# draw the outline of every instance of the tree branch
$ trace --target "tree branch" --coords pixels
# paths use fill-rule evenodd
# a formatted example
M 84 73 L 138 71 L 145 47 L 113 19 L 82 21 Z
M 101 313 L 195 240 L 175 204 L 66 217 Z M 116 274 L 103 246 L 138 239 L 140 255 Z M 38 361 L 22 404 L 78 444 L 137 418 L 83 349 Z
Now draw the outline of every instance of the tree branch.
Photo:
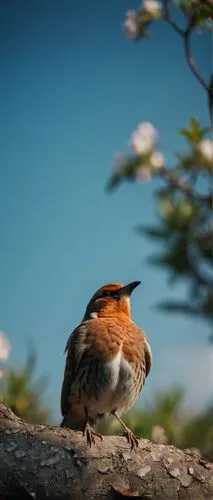
M 20 420 L 8 409 L 0 403 L 0 496 L 9 500 L 19 498 L 26 500 L 32 498 L 37 500 L 49 498 L 54 499 L 76 499 L 80 500 L 86 498 L 93 500 L 121 498 L 125 496 L 142 498 L 163 499 L 201 499 L 213 497 L 213 465 L 188 450 L 179 450 L 171 446 L 157 445 L 143 439 L 139 439 L 139 448 L 131 453 L 124 437 L 105 436 L 103 442 L 99 442 L 90 449 L 86 447 L 85 439 L 80 432 L 71 431 L 64 428 L 39 425 L 29 425 Z
M 172 27 L 180 36 L 184 36 L 184 30 L 181 29 L 173 20 L 171 14 L 170 5 L 170 1 L 168 0 L 164 0 L 164 7 L 165 15 L 165 19 Z
M 186 58 L 189 67 L 203 87 L 207 92 L 209 95 L 209 87 L 204 78 L 196 66 L 195 62 L 192 56 L 190 43 L 190 39 L 192 30 L 192 25 L 194 17 L 193 15 L 189 23 L 188 27 L 184 33 L 184 46 Z
M 181 179 L 175 176 L 172 171 L 165 168 L 161 168 L 158 175 L 162 175 L 170 184 L 178 189 L 184 193 L 190 198 L 196 201 L 207 203 L 208 207 L 212 207 L 212 192 L 208 195 L 202 194 L 194 190 L 187 182 L 187 181 Z
M 178 34 L 183 38 L 184 42 L 184 46 L 186 58 L 189 67 L 200 83 L 207 92 L 208 93 L 210 112 L 211 122 L 212 124 L 212 103 L 213 87 L 212 89 L 213 83 L 213 78 L 212 76 L 209 86 L 202 75 L 198 69 L 192 56 L 190 42 L 191 33 L 192 33 L 194 19 L 197 12 L 192 15 L 189 21 L 188 26 L 186 30 L 181 29 L 175 22 L 172 18 L 171 14 L 170 5 L 170 0 L 164 0 L 164 9 L 165 19 Z M 193 8 L 200 8 L 197 5 Z

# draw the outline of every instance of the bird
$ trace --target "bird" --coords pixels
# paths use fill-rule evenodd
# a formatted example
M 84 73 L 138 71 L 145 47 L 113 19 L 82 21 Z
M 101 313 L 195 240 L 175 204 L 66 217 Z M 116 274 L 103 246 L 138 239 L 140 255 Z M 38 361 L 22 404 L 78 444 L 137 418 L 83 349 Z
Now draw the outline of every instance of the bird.
M 94 430 L 103 417 L 114 416 L 124 428 L 124 433 L 132 450 L 138 446 L 138 439 L 126 425 L 121 418 L 122 413 L 130 409 L 138 397 L 144 385 L 146 379 L 152 367 L 152 353 L 149 341 L 144 332 L 131 320 L 131 307 L 130 298 L 133 291 L 141 282 L 134 281 L 126 285 L 115 283 L 110 283 L 98 289 L 89 301 L 81 323 L 71 334 L 68 339 L 65 350 L 66 356 L 64 375 L 61 391 L 61 411 L 63 418 L 60 426 L 82 431 L 90 448 L 98 436 L 102 440 L 103 436 Z

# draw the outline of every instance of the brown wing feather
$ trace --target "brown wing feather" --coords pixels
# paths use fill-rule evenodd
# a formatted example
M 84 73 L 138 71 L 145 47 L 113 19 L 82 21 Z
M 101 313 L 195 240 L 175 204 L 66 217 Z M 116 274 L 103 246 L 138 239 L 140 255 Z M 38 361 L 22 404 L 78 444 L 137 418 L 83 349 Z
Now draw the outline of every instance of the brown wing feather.
M 61 391 L 61 411 L 63 416 L 67 414 L 69 410 L 70 403 L 69 402 L 69 398 L 72 384 L 75 378 L 75 374 L 80 362 L 85 349 L 84 341 L 83 341 L 82 336 L 85 337 L 85 328 L 81 325 L 75 329 L 71 334 L 68 340 L 66 345 L 65 352 L 67 352 L 66 362 L 64 374 L 64 378 Z
M 67 351 L 66 363 L 65 366 L 64 377 L 61 392 L 61 412 L 63 416 L 67 414 L 69 409 L 68 401 L 72 376 L 72 371 L 71 350 L 69 349 L 70 337 L 66 345 L 65 352 Z
M 123 332 L 121 327 L 120 336 L 119 336 L 115 329 L 115 320 L 111 318 L 108 319 L 104 318 L 92 319 L 84 322 L 75 329 L 68 339 L 65 351 L 67 355 L 64 376 L 61 393 L 61 411 L 63 416 L 69 412 L 70 408 L 70 397 L 71 391 L 83 361 L 88 363 L 92 360 L 96 360 L 109 361 L 113 359 L 120 349 L 122 342 Z M 120 328 L 120 323 L 117 324 Z
M 147 337 L 144 334 L 144 345 L 145 355 L 146 373 L 146 377 L 147 377 L 152 367 L 152 354 L 150 345 Z

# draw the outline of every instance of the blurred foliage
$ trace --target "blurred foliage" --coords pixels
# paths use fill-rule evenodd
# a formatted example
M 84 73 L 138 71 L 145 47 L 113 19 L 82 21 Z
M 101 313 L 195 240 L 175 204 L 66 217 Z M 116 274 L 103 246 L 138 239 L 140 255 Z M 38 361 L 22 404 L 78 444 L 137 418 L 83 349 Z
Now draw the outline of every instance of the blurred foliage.
M 157 215 L 157 223 L 151 227 L 142 225 L 137 228 L 138 233 L 151 239 L 155 242 L 159 250 L 157 254 L 149 257 L 149 263 L 167 270 L 170 285 L 180 279 L 188 286 L 186 296 L 180 301 L 164 300 L 157 305 L 160 309 L 169 312 L 179 312 L 198 316 L 207 320 L 212 326 L 213 318 L 213 238 L 212 193 L 213 142 L 209 137 L 211 128 L 207 126 L 203 127 L 197 117 L 191 117 L 186 127 L 179 130 L 179 134 L 187 141 L 186 151 L 175 154 L 176 161 L 174 165 L 167 167 L 165 158 L 164 164 L 156 166 L 152 161 L 153 153 L 158 145 L 153 143 L 153 148 L 144 153 L 147 140 L 147 136 L 140 135 L 140 130 L 134 132 L 132 144 L 133 154 L 122 156 L 108 183 L 108 190 L 112 190 L 125 180 L 132 181 L 146 182 L 154 177 L 160 178 L 162 182 L 155 192 L 155 200 Z M 139 40 L 144 38 L 144 11 L 155 8 L 157 12 L 161 11 L 160 17 L 156 17 L 150 10 L 150 24 L 158 22 L 168 22 L 177 34 L 182 38 L 185 57 L 189 67 L 207 94 L 207 102 L 210 108 L 210 115 L 212 120 L 213 76 L 207 83 L 197 67 L 191 52 L 190 37 L 195 34 L 198 26 L 202 26 L 202 30 L 212 29 L 213 5 L 211 1 L 201 2 L 194 0 L 176 0 L 176 8 L 184 13 L 185 28 L 180 27 L 172 16 L 175 12 L 169 0 L 165 0 L 162 4 L 147 2 L 137 11 L 129 11 L 124 25 L 127 36 L 131 39 Z M 141 128 L 151 126 L 142 122 Z M 213 338 L 210 330 L 210 341 Z
M 9 368 L 4 370 L 2 378 L 0 380 L 0 388 L 1 400 L 18 416 L 28 423 L 39 424 L 47 423 L 49 420 L 51 410 L 42 404 L 42 397 L 45 390 L 47 382 L 46 377 L 42 376 L 36 382 L 34 379 L 37 358 L 35 351 L 31 349 L 28 354 L 26 365 L 22 368 Z
M 183 415 L 182 408 L 182 404 L 184 400 L 184 391 L 180 388 L 171 388 L 173 389 L 155 395 L 152 405 L 148 405 L 142 410 L 131 410 L 122 418 L 126 424 L 135 434 L 159 443 L 167 443 L 182 448 L 197 448 L 208 460 L 213 461 L 213 406 L 209 408 L 203 413 L 194 417 L 188 417 Z M 118 434 L 122 432 L 122 427 L 115 418 L 108 427 L 107 422 L 102 424 L 102 431 L 105 425 L 105 433 L 110 434 Z
M 213 405 L 207 409 L 206 412 L 190 421 L 186 422 L 182 431 L 181 440 L 181 447 L 187 448 L 196 446 L 200 450 L 202 454 L 208 458 L 208 460 L 213 461 Z
M 213 14 L 213 9 L 211 0 L 200 1 L 194 0 L 176 0 L 176 5 L 181 8 L 182 12 L 186 15 L 191 13 L 193 10 L 193 14 L 192 25 L 194 27 L 201 25 L 204 25 L 206 29 L 210 29 L 210 27 L 209 20 L 212 18 Z

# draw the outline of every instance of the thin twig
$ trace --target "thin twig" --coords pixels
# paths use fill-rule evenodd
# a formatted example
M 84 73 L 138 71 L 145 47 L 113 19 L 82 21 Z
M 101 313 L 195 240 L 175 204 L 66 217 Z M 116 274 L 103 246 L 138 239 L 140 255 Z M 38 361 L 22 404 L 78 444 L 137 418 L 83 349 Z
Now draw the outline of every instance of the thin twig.
M 164 0 L 165 19 L 173 28 L 180 36 L 184 36 L 184 30 L 183 30 L 172 20 L 170 8 L 169 0 Z
M 194 74 L 198 80 L 207 92 L 210 94 L 210 88 L 206 82 L 204 78 L 196 66 L 196 65 L 191 53 L 190 38 L 193 27 L 193 23 L 195 16 L 195 12 L 190 18 L 188 26 L 186 30 L 181 29 L 173 20 L 171 15 L 170 4 L 170 0 L 164 0 L 164 5 L 165 19 L 179 35 L 183 38 L 184 42 L 184 46 L 186 58 L 188 64 L 191 70 Z
M 207 92 L 209 93 L 209 89 L 208 85 L 198 69 L 192 56 L 190 42 L 190 38 L 192 30 L 192 19 L 191 19 L 188 27 L 184 33 L 184 44 L 186 59 L 189 66 L 191 70 L 194 74 L 198 80 Z
M 209 206 L 211 207 L 212 201 L 212 193 L 208 195 L 205 195 L 200 193 L 196 191 L 184 180 L 177 177 L 169 170 L 165 168 L 164 168 L 160 170 L 160 174 L 173 186 L 177 188 L 184 193 L 190 198 L 196 201 L 204 202 L 205 203 Z

